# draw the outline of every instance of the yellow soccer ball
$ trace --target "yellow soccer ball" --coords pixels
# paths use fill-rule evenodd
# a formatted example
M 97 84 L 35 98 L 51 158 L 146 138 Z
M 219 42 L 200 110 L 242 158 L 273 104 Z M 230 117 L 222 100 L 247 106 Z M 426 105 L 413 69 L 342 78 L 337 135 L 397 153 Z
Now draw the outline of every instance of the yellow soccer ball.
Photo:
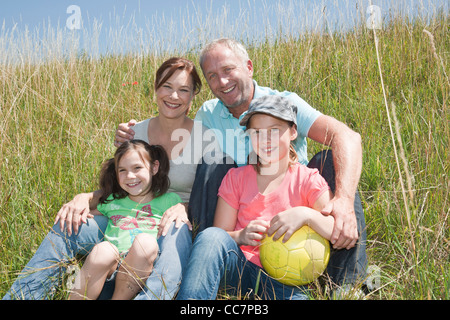
M 266 272 L 276 280 L 284 284 L 292 286 L 300 286 L 311 282 L 324 272 L 328 263 L 330 254 L 330 248 L 329 241 L 321 236 L 308 226 L 304 226 L 296 231 L 286 243 L 282 242 L 283 236 L 276 241 L 273 241 L 272 237 L 267 236 L 261 241 L 260 252 L 260 257 L 261 263 Z

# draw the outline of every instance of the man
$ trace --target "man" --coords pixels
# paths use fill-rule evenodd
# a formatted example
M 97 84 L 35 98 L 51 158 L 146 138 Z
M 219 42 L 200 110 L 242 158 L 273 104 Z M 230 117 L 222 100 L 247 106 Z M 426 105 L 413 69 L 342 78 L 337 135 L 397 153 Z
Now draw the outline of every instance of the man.
M 200 64 L 207 83 L 217 99 L 206 101 L 198 111 L 195 120 L 202 121 L 205 126 L 214 130 L 223 150 L 234 159 L 237 165 L 245 165 L 250 151 L 250 144 L 239 122 L 245 115 L 252 100 L 264 95 L 281 95 L 290 99 L 298 107 L 298 137 L 294 143 L 300 162 L 320 169 L 334 193 L 334 198 L 321 213 L 335 217 L 335 225 L 331 240 L 334 250 L 329 264 L 328 273 L 334 282 L 340 285 L 362 281 L 365 276 L 366 259 L 365 248 L 365 226 L 364 215 L 357 191 L 357 187 L 362 167 L 362 151 L 360 135 L 341 122 L 314 109 L 296 94 L 289 92 L 281 92 L 265 87 L 260 87 L 253 79 L 253 64 L 241 43 L 225 38 L 213 41 L 203 49 L 200 58 Z M 308 163 L 306 137 L 330 147 L 333 151 L 323 152 L 317 155 Z M 129 126 L 132 122 L 120 125 L 115 137 L 118 143 L 132 138 L 133 132 Z
M 259 87 L 253 79 L 253 65 L 244 48 L 239 43 L 226 39 L 220 39 L 206 46 L 200 58 L 200 64 L 209 86 L 217 99 L 205 102 L 196 115 L 196 120 L 202 121 L 205 126 L 223 131 L 234 128 L 240 128 L 239 121 L 245 114 L 253 98 L 267 94 L 280 94 L 290 98 L 299 105 L 299 117 L 302 117 L 298 130 L 313 140 L 331 147 L 333 151 L 333 157 L 336 175 L 336 187 L 335 196 L 331 204 L 323 213 L 335 215 L 336 223 L 332 239 L 333 247 L 337 249 L 345 248 L 349 249 L 354 246 L 358 238 L 353 204 L 362 166 L 362 152 L 360 135 L 349 128 L 344 124 L 330 117 L 321 114 L 313 109 L 294 93 L 278 93 L 268 88 Z M 307 162 L 306 155 L 306 140 L 304 136 L 296 140 L 296 150 L 299 155 L 301 162 Z M 246 155 L 242 160 L 234 158 L 238 165 L 245 164 Z M 223 150 L 233 157 L 233 153 L 225 146 Z M 227 109 L 232 116 L 227 115 Z

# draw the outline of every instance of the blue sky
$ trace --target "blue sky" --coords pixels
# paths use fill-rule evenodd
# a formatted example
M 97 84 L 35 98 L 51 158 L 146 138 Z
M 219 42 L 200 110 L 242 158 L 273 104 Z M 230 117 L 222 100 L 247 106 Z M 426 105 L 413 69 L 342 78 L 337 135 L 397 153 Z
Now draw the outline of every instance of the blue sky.
M 184 7 L 192 2 L 184 0 L 165 0 L 161 1 L 131 0 L 126 1 L 120 0 L 19 0 L 17 1 L 2 1 L 0 13 L 0 21 L 6 20 L 7 25 L 11 26 L 14 22 L 27 24 L 30 26 L 35 26 L 50 18 L 52 22 L 56 24 L 59 20 L 64 23 L 69 15 L 65 12 L 70 5 L 78 5 L 82 11 L 82 15 L 93 17 L 107 19 L 109 14 L 115 11 L 121 14 L 124 13 L 126 7 L 127 14 L 134 12 L 144 15 L 152 15 L 158 12 L 169 12 L 180 7 Z M 199 3 L 208 1 L 197 0 Z
M 83 19 L 89 19 L 96 18 L 105 21 L 109 21 L 109 15 L 115 13 L 123 17 L 128 17 L 134 13 L 137 18 L 143 19 L 158 14 L 172 15 L 177 15 L 180 9 L 185 9 L 192 6 L 205 7 L 211 6 L 218 7 L 229 3 L 233 7 L 241 1 L 237 0 L 158 0 L 70 0 L 19 0 L 17 1 L 2 1 L 0 12 L 0 23 L 6 22 L 6 26 L 12 27 L 16 23 L 23 25 L 27 24 L 30 27 L 34 27 L 49 19 L 55 26 L 59 21 L 62 26 L 70 14 L 66 13 L 67 8 L 71 5 L 76 5 L 80 7 Z
M 83 26 L 74 32 L 80 39 L 78 49 L 82 47 L 89 51 L 93 47 L 92 42 L 97 41 L 98 49 L 101 53 L 140 47 L 145 47 L 146 52 L 160 48 L 186 50 L 207 39 L 223 36 L 242 38 L 238 40 L 266 37 L 272 33 L 277 33 L 281 24 L 283 34 L 296 33 L 305 28 L 322 28 L 325 22 L 329 28 L 349 26 L 362 16 L 366 20 L 368 16 L 366 12 L 369 0 L 180 0 L 19 0 L 15 1 L 2 1 L 0 8 L 0 40 L 7 35 L 11 40 L 13 29 L 18 40 L 26 28 L 41 42 L 45 43 L 50 29 L 67 31 L 66 21 L 72 15 L 66 11 L 72 5 L 79 6 Z M 414 15 L 418 10 L 431 14 L 437 8 L 444 6 L 444 10 L 448 12 L 448 0 L 372 0 L 373 4 L 378 6 L 383 17 L 386 18 L 391 10 L 397 8 Z M 95 33 L 96 28 L 101 31 Z
M 176 14 L 182 9 L 189 7 L 196 6 L 202 8 L 210 7 L 219 8 L 225 5 L 229 7 L 232 13 L 237 13 L 240 8 L 251 6 L 266 5 L 277 2 L 284 5 L 293 2 L 304 3 L 308 6 L 321 6 L 325 5 L 332 9 L 336 7 L 345 6 L 349 6 L 354 7 L 359 1 L 363 5 L 368 5 L 370 0 L 297 0 L 295 1 L 289 0 L 181 0 L 69 0 L 19 0 L 15 1 L 2 1 L 0 8 L 0 23 L 6 22 L 6 26 L 12 26 L 14 22 L 27 24 L 30 26 L 35 26 L 50 18 L 52 23 L 65 22 L 69 14 L 66 13 L 66 9 L 71 5 L 78 5 L 81 9 L 83 15 L 100 18 L 107 19 L 109 14 L 115 11 L 121 14 L 126 10 L 128 15 L 134 12 L 141 17 L 151 16 L 157 13 Z M 405 6 L 413 7 L 423 3 L 425 7 L 436 6 L 436 7 L 444 5 L 448 9 L 448 2 L 445 0 L 406 0 L 400 1 L 376 0 L 372 0 L 373 4 L 379 5 L 384 12 L 386 12 L 395 5 L 391 2 L 403 2 Z

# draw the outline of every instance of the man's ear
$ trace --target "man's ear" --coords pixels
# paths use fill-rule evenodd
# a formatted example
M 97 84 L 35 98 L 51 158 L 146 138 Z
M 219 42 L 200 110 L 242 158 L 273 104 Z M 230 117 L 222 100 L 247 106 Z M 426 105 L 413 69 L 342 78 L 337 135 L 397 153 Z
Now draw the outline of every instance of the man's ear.
M 249 59 L 247 62 L 247 67 L 249 74 L 250 77 L 253 77 L 253 64 L 251 60 Z

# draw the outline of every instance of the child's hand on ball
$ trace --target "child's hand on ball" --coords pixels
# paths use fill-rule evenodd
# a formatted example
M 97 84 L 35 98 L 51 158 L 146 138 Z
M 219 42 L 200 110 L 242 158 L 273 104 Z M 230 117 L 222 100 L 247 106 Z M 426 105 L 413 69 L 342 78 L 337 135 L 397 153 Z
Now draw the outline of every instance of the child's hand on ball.
M 260 242 L 265 236 L 270 225 L 268 221 L 260 220 L 254 220 L 249 222 L 249 224 L 243 229 L 241 231 L 239 235 L 239 240 L 237 241 L 239 245 L 243 245 L 258 246 Z
M 308 224 L 309 216 L 311 213 L 311 209 L 306 207 L 295 207 L 281 212 L 274 216 L 270 222 L 270 226 L 267 232 L 269 236 L 273 236 L 274 241 L 278 240 L 284 233 L 283 242 L 288 241 L 292 234 L 303 226 Z

